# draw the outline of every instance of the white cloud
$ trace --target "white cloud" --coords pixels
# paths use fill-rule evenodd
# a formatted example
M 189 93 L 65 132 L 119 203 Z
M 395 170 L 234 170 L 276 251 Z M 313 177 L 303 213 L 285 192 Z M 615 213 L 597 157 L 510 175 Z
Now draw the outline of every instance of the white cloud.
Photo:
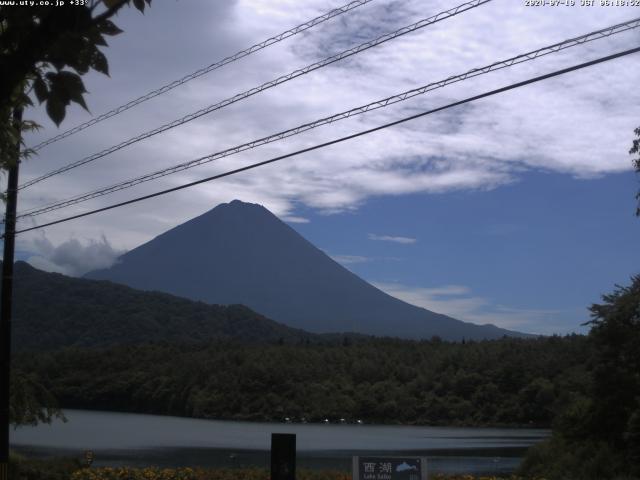
M 370 233 L 368 235 L 368 239 L 376 241 L 382 241 L 403 244 L 413 244 L 417 242 L 417 239 L 409 237 L 397 236 L 383 235 L 379 235 Z
M 474 295 L 471 289 L 465 286 L 455 285 L 448 285 L 432 288 L 409 286 L 400 283 L 374 282 L 373 285 L 392 296 L 411 304 L 418 306 L 462 320 L 478 324 L 493 324 L 500 327 L 538 334 L 562 334 L 585 330 L 577 324 L 573 329 L 567 327 L 566 316 L 575 316 L 575 311 L 547 309 L 518 308 L 497 304 L 484 297 Z M 582 312 L 586 316 L 586 311 Z
M 70 229 L 83 238 L 97 238 L 103 230 L 128 249 L 187 219 L 234 198 L 260 203 L 291 222 L 302 221 L 295 213 L 298 204 L 329 214 L 356 209 L 372 197 L 494 188 L 516 181 L 523 171 L 534 169 L 565 173 L 579 179 L 632 169 L 627 151 L 638 117 L 630 106 L 640 101 L 636 83 L 638 68 L 635 59 L 629 57 L 490 98 L 261 168 L 146 202 L 48 229 L 49 238 L 61 244 L 69 238 Z M 37 206 L 201 156 L 512 56 L 628 19 L 636 11 L 630 8 L 526 8 L 521 1 L 497 0 L 464 14 L 410 34 L 216 112 L 21 192 L 20 209 Z M 230 2 L 157 3 L 144 17 L 130 8 L 117 18 L 125 33 L 112 39 L 107 51 L 112 78 L 89 74 L 86 79 L 89 104 L 95 115 L 327 10 L 330 6 L 319 0 L 301 2 L 242 0 Z M 451 7 L 451 1 L 410 0 L 399 2 L 374 2 L 199 79 L 121 115 L 46 148 L 41 154 L 23 165 L 21 176 L 26 180 L 301 67 L 390 30 L 404 26 Z M 324 127 L 228 159 L 173 175 L 57 213 L 38 217 L 38 223 L 160 190 L 366 129 L 491 89 L 626 48 L 640 37 L 633 31 L 460 83 L 396 105 Z M 30 145 L 56 134 L 41 108 L 25 113 L 48 128 L 27 138 Z M 71 108 L 64 129 L 90 118 L 79 109 Z
M 341 264 L 346 265 L 362 263 L 368 262 L 373 260 L 369 257 L 354 255 L 339 255 L 335 254 L 333 255 L 329 255 L 332 259 Z
M 43 234 L 32 239 L 31 251 L 36 253 L 26 260 L 36 268 L 46 271 L 56 272 L 71 276 L 80 276 L 92 270 L 110 267 L 125 251 L 114 249 L 108 240 L 103 236 L 98 240 L 89 240 L 82 242 L 76 238 L 72 238 L 56 246 Z
M 304 217 L 294 216 L 286 216 L 281 218 L 283 219 L 281 220 L 291 223 L 310 223 L 310 220 Z

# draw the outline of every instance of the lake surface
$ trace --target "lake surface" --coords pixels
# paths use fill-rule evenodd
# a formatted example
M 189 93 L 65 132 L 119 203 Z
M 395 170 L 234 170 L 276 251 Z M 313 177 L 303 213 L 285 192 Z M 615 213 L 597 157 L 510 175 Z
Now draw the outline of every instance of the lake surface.
M 82 456 L 84 450 L 93 450 L 95 455 L 94 465 L 239 467 L 258 466 L 269 468 L 270 433 L 293 433 L 297 435 L 298 466 L 302 468 L 350 470 L 352 455 L 417 455 L 428 457 L 428 472 L 469 473 L 508 473 L 517 468 L 527 447 L 543 439 L 551 433 L 547 430 L 528 429 L 387 426 L 369 425 L 255 423 L 205 420 L 175 417 L 75 410 L 64 410 L 69 422 L 56 421 L 51 425 L 40 425 L 36 427 L 22 427 L 11 432 L 12 448 L 19 452 L 40 457 L 55 455 Z

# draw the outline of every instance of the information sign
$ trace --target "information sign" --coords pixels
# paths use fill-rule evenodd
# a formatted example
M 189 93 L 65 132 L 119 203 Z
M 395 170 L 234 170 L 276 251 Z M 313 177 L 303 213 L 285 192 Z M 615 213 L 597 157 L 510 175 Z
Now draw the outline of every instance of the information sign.
M 426 480 L 427 476 L 426 459 L 423 457 L 397 457 L 353 457 L 353 480 Z

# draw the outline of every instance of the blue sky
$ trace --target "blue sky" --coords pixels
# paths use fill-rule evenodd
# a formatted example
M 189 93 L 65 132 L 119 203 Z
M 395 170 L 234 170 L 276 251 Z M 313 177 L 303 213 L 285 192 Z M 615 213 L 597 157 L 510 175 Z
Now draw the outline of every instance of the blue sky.
M 587 317 L 585 307 L 638 271 L 639 220 L 633 216 L 638 185 L 628 153 L 635 128 L 639 126 L 638 58 L 628 57 L 500 95 L 276 164 L 164 197 L 19 236 L 20 256 L 40 268 L 76 275 L 111 264 L 118 255 L 218 205 L 236 199 L 263 204 L 344 265 L 382 289 L 404 300 L 466 320 L 541 333 L 575 331 Z M 526 7 L 524 2 L 493 0 L 474 9 L 389 42 L 124 149 L 99 160 L 20 191 L 20 212 L 206 155 L 524 53 L 637 17 L 637 7 Z M 127 8 L 115 21 L 126 33 L 109 40 L 110 77 L 92 73 L 85 77 L 91 114 L 72 106 L 63 130 L 343 4 L 342 0 L 231 0 L 223 2 L 192 0 L 185 2 L 155 2 L 144 15 Z M 28 180 L 371 39 L 458 5 L 450 0 L 373 0 L 367 5 L 236 62 L 46 148 L 22 166 L 22 181 Z M 623 50 L 640 43 L 639 28 L 414 97 L 409 100 L 230 157 L 52 213 L 21 221 L 21 226 L 31 226 L 150 193 L 347 135 L 486 91 Z M 29 147 L 60 132 L 39 108 L 27 110 L 25 117 L 42 123 L 44 129 L 25 138 Z
M 567 175 L 537 172 L 524 174 L 518 182 L 488 191 L 457 192 L 432 195 L 419 194 L 372 199 L 355 212 L 337 215 L 320 215 L 309 209 L 300 209 L 300 213 L 310 219 L 309 223 L 292 225 L 299 232 L 355 273 L 386 290 L 426 307 L 437 306 L 448 313 L 481 323 L 483 318 L 512 328 L 541 333 L 563 333 L 586 330 L 579 325 L 589 318 L 586 307 L 614 288 L 614 284 L 627 284 L 631 275 L 640 273 L 640 219 L 634 216 L 635 203 L 633 197 L 640 184 L 632 173 L 614 174 L 599 178 L 577 180 Z M 372 240 L 369 234 L 414 239 L 414 243 Z

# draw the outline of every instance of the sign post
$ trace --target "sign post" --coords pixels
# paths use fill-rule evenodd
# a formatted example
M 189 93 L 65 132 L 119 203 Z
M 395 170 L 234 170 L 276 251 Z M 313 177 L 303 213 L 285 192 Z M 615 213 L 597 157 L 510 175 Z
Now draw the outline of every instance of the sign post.
M 427 463 L 425 457 L 402 457 L 398 456 L 382 457 L 363 457 L 355 456 L 353 459 L 353 480 L 427 480 Z

